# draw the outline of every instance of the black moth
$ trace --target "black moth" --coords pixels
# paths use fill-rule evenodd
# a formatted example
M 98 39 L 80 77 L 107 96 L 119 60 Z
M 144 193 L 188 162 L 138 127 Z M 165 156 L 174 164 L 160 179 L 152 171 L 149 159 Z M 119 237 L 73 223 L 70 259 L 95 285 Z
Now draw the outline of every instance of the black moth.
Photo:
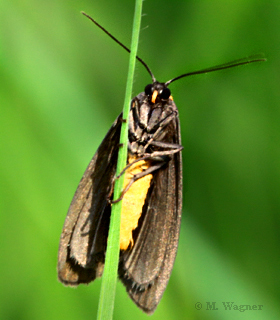
M 256 56 L 246 59 L 242 59 L 214 67 L 181 75 L 165 83 L 159 83 L 143 60 L 137 57 L 151 75 L 153 83 L 146 86 L 144 91 L 132 100 L 129 119 L 128 154 L 127 166 L 124 170 L 126 187 L 123 192 L 123 201 L 119 269 L 119 278 L 123 283 L 129 295 L 139 308 L 148 313 L 154 312 L 164 292 L 170 277 L 177 251 L 181 218 L 182 202 L 182 168 L 180 127 L 177 107 L 172 98 L 168 85 L 175 80 L 186 76 L 219 70 L 253 62 L 266 60 L 260 57 Z M 60 281 L 66 285 L 77 285 L 81 283 L 88 283 L 101 276 L 103 271 L 111 209 L 112 191 L 116 168 L 122 117 L 122 113 L 115 121 L 92 159 L 81 180 L 70 206 L 61 235 L 58 260 L 58 276 Z M 89 16 L 84 14 L 126 50 L 131 51 L 121 43 Z

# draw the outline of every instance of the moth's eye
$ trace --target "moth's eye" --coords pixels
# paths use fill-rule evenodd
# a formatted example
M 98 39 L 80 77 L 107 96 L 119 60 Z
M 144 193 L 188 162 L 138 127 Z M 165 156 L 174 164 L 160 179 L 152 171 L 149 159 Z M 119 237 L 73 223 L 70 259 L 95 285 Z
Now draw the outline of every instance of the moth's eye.
M 171 93 L 170 89 L 169 88 L 165 88 L 161 91 L 160 96 L 160 98 L 166 100 L 164 99 L 168 99 L 170 97 Z
M 152 95 L 153 91 L 153 84 L 148 84 L 145 88 L 145 94 L 148 95 Z

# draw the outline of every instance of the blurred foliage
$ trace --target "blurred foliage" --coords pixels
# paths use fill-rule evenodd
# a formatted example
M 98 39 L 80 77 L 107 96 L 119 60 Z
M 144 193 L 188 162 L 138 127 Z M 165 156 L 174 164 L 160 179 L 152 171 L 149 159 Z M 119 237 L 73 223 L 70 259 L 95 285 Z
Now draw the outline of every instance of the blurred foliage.
M 279 121 L 280 117 L 279 98 L 280 7 L 278 1 L 155 1 L 145 1 L 139 53 L 161 82 L 186 72 L 208 67 L 260 52 L 265 52 L 268 62 L 183 79 L 170 86 L 180 113 L 182 132 L 184 167 L 184 203 L 181 236 L 178 255 L 170 282 L 153 319 L 280 319 L 279 242 L 280 181 Z M 57 281 L 56 268 L 59 237 L 70 201 L 88 163 L 114 120 L 122 109 L 129 55 L 79 13 L 82 9 L 92 16 L 124 43 L 129 46 L 134 6 L 133 1 L 27 1 L 3 1 L 1 9 L 0 55 L 1 157 L 0 163 L 1 191 L 1 264 L 0 319 L 95 319 L 101 281 L 75 289 L 67 288 Z M 148 318 L 130 300 L 119 282 L 115 305 L 115 319 L 144 319 Z M 141 92 L 150 79 L 145 69 L 138 63 L 133 94 Z M 221 302 L 233 302 L 237 305 L 263 305 L 262 310 L 245 311 L 225 310 Z M 207 302 L 216 302 L 217 310 L 207 310 Z M 197 301 L 202 303 L 201 311 L 194 308 Z

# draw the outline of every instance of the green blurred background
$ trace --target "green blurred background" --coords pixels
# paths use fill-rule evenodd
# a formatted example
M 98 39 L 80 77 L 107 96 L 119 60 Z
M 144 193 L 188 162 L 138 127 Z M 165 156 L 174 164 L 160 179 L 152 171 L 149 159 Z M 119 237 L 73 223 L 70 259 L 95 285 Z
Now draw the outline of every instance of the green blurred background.
M 259 52 L 264 52 L 269 61 L 228 70 L 181 79 L 170 86 L 180 113 L 182 132 L 184 171 L 184 202 L 181 235 L 178 254 L 170 282 L 153 319 L 280 319 L 279 243 L 280 177 L 279 125 L 280 9 L 279 1 L 178 1 L 148 0 L 144 2 L 141 34 L 138 52 L 161 82 L 184 73 L 216 65 Z M 2 3 L 0 14 L 1 31 L 0 65 L 1 195 L 1 214 L 0 319 L 95 319 L 101 281 L 75 289 L 64 287 L 57 279 L 56 270 L 58 243 L 67 210 L 83 172 L 112 123 L 122 109 L 128 65 L 128 54 L 79 13 L 83 9 L 128 46 L 129 46 L 135 2 L 126 0 L 80 1 L 22 1 L 10 0 Z M 130 300 L 122 285 L 118 282 L 114 319 L 148 319 Z M 151 81 L 145 69 L 137 63 L 133 94 L 138 94 Z M 222 302 L 233 302 L 237 305 L 263 305 L 262 310 L 245 311 L 225 310 Z M 207 303 L 216 302 L 216 310 L 207 310 Z

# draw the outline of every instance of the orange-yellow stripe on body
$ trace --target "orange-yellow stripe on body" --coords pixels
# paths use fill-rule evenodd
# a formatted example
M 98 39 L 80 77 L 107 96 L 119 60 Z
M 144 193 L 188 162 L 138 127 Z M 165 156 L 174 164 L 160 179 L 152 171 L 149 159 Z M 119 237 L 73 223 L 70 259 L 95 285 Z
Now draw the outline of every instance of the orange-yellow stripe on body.
M 122 204 L 121 226 L 120 233 L 120 250 L 126 250 L 131 243 L 132 247 L 133 245 L 132 231 L 138 226 L 138 221 L 141 215 L 142 211 L 148 191 L 153 176 L 152 174 L 148 174 L 132 183 L 130 187 L 123 197 Z M 142 160 L 137 162 L 127 169 L 125 173 L 125 179 L 124 186 L 125 188 L 133 177 L 133 176 L 145 170 L 149 167 L 149 162 Z M 133 162 L 136 158 L 130 158 L 129 163 Z
M 158 91 L 156 90 L 155 89 L 152 95 L 152 98 L 151 99 L 152 103 L 155 103 L 156 99 L 158 95 Z
M 151 102 L 154 103 L 155 103 L 158 96 L 158 92 L 159 91 L 155 90 L 154 91 L 151 98 Z M 173 101 L 173 97 L 171 96 L 168 98 Z

